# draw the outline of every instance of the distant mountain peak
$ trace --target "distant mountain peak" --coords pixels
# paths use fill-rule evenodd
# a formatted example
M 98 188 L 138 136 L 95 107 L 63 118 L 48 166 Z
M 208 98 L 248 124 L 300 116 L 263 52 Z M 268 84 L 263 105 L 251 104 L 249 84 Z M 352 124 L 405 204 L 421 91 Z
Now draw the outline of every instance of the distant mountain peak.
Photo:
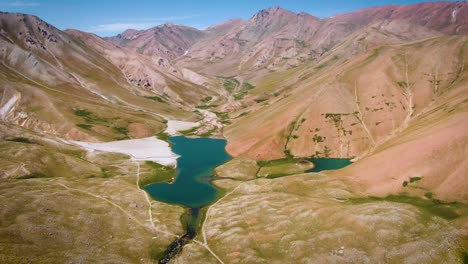
M 254 16 L 250 19 L 256 21 L 265 19 L 269 18 L 273 19 L 271 18 L 277 17 L 283 15 L 289 15 L 294 14 L 293 12 L 286 10 L 278 6 L 274 6 L 276 7 L 273 7 L 261 10 L 254 15 Z

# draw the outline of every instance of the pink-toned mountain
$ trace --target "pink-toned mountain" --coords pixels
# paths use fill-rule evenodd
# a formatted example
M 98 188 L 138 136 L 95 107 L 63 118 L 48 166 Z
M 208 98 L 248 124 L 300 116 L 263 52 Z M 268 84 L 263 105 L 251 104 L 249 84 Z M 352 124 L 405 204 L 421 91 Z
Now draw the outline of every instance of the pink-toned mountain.
M 224 37 L 203 39 L 196 43 L 190 48 L 187 56 L 179 58 L 180 64 L 204 73 L 229 76 L 241 76 L 248 79 L 255 79 L 271 71 L 280 71 L 299 65 L 310 59 L 317 59 L 325 52 L 339 45 L 344 39 L 352 34 L 372 25 L 383 23 L 399 23 L 409 25 L 409 27 L 417 27 L 424 32 L 432 31 L 434 35 L 441 34 L 468 34 L 468 7 L 467 3 L 443 2 L 436 2 L 402 6 L 391 6 L 375 7 L 323 19 L 319 19 L 305 13 L 298 14 L 276 7 L 260 11 L 247 21 L 233 28 Z
M 168 23 L 145 30 L 138 31 L 134 30 L 128 30 L 121 34 L 107 39 L 117 44 L 131 49 L 145 55 L 153 56 L 157 56 L 172 60 L 184 54 L 192 45 L 203 37 L 204 33 L 197 29 L 191 27 Z

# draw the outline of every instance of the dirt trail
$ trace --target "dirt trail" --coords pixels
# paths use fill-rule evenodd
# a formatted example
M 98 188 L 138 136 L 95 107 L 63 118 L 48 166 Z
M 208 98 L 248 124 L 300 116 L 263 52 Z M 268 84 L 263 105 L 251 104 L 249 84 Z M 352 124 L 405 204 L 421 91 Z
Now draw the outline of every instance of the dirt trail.
M 129 212 L 119 205 L 108 199 L 99 195 L 86 191 L 70 187 L 62 183 L 58 183 L 56 184 L 70 191 L 73 191 L 88 195 L 93 197 L 104 201 L 110 204 L 118 209 L 126 215 L 133 221 L 140 226 L 146 229 L 148 226 L 141 222 L 137 219 Z M 150 227 L 151 230 L 155 232 L 162 233 L 173 236 L 177 236 L 178 235 L 165 231 L 161 230 L 155 227 L 154 228 Z

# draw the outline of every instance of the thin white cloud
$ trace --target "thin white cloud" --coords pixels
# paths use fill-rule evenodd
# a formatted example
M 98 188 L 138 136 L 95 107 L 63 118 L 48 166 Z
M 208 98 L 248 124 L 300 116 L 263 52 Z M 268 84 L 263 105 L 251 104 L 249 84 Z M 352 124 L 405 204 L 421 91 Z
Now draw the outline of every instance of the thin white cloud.
M 30 2 L 18 1 L 14 1 L 16 2 L 12 2 L 8 3 L 8 6 L 21 7 L 27 7 L 38 6 L 41 4 L 37 2 Z
M 91 32 L 116 32 L 123 31 L 127 29 L 136 29 L 138 30 L 147 29 L 156 25 L 153 23 L 112 23 L 110 24 L 103 24 L 95 26 L 92 26 L 90 29 Z
M 123 19 L 119 19 L 118 22 L 112 23 L 104 24 L 93 26 L 88 31 L 95 32 L 118 32 L 123 31 L 127 29 L 135 29 L 139 30 L 146 29 L 168 22 L 186 20 L 194 18 L 199 17 L 199 15 L 188 15 L 184 16 L 177 16 L 159 17 L 145 18 Z
M 153 22 L 158 21 L 156 22 L 167 21 L 175 21 L 186 20 L 194 18 L 199 17 L 199 15 L 189 15 L 185 16 L 178 16 L 160 17 L 141 18 L 129 19 L 127 20 L 123 19 L 119 20 L 122 21 L 128 21 L 147 22 Z

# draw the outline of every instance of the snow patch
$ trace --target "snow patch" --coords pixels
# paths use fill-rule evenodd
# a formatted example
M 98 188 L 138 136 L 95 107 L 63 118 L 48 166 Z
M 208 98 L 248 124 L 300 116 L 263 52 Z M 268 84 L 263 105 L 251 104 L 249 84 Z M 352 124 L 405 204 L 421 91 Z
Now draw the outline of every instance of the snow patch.
M 458 9 L 454 9 L 451 14 L 451 22 L 454 23 L 456 22 L 456 17 Z
M 8 115 L 13 111 L 14 111 L 15 107 L 16 104 L 21 97 L 19 93 L 15 93 L 9 100 L 0 107 L 0 119 L 5 120 Z
M 178 131 L 181 131 L 190 129 L 196 127 L 197 127 L 201 124 L 198 122 L 189 122 L 174 120 L 168 120 L 167 127 L 168 128 L 164 131 L 168 134 L 171 135 L 176 135 Z
M 147 160 L 156 162 L 166 166 L 176 166 L 179 155 L 173 153 L 168 143 L 162 140 L 160 140 L 154 137 L 150 137 L 146 138 L 125 140 L 101 143 L 96 143 L 76 141 L 68 141 L 68 142 L 79 146 L 90 152 L 96 151 L 113 152 L 125 154 L 131 156 L 135 160 Z

